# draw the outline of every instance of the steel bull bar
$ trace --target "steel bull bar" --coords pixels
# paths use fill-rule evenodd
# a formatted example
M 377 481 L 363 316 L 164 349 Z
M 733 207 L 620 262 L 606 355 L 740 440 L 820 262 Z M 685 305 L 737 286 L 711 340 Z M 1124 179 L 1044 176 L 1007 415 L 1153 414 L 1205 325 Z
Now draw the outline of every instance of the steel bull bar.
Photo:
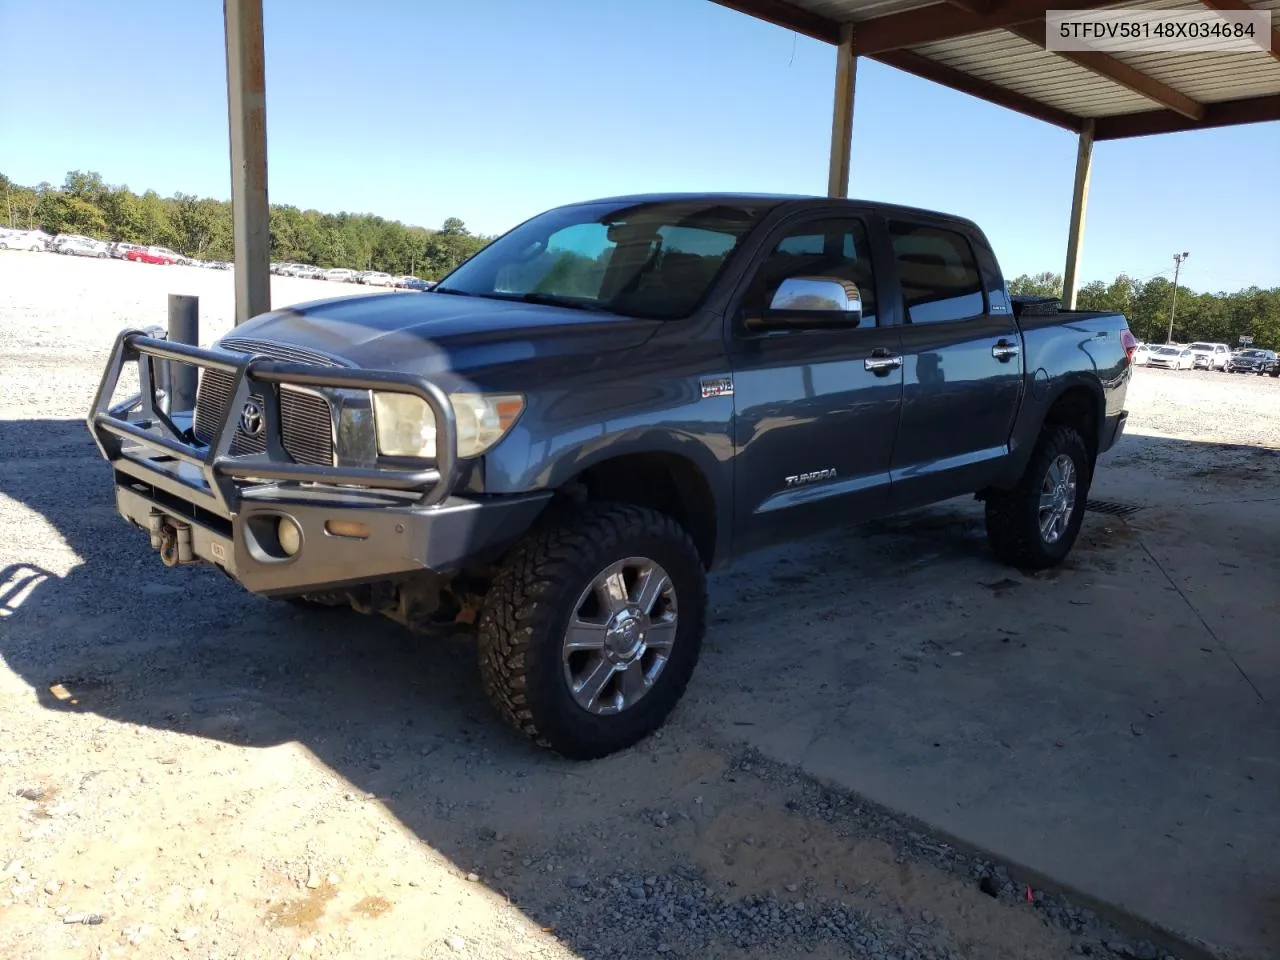
M 356 370 L 287 362 L 168 341 L 128 329 L 118 336 L 86 422 L 100 451 L 115 470 L 117 505 L 123 517 L 147 529 L 166 564 L 206 560 L 219 565 L 251 590 L 268 593 L 341 582 L 343 567 L 358 559 L 363 577 L 421 568 L 428 560 L 404 546 L 369 548 L 369 555 L 345 555 L 327 540 L 345 541 L 348 552 L 355 538 L 330 537 L 325 517 L 358 517 L 370 540 L 410 542 L 435 513 L 443 520 L 453 509 L 442 505 L 456 485 L 456 427 L 452 406 L 444 390 L 422 377 L 404 373 Z M 433 464 L 409 463 L 369 467 L 296 464 L 284 449 L 281 435 L 280 386 L 400 392 L 421 398 L 435 415 L 437 455 Z M 223 422 L 207 447 L 196 440 L 188 423 L 192 412 L 166 410 L 156 388 L 167 381 L 167 363 L 179 363 L 231 373 L 235 383 Z M 263 402 L 265 453 L 231 454 L 241 411 L 252 395 Z M 283 554 L 262 521 L 280 516 L 295 520 L 315 548 L 307 558 Z M 127 364 L 138 365 L 139 395 L 113 406 L 111 401 Z

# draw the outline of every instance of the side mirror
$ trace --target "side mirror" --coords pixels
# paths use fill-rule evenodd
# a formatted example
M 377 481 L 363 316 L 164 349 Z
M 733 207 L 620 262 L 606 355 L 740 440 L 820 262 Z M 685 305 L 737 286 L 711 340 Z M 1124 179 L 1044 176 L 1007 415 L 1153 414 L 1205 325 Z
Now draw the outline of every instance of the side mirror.
M 764 314 L 747 318 L 747 327 L 754 330 L 858 327 L 862 320 L 862 302 L 859 289 L 853 282 L 836 278 L 816 276 L 787 278 L 780 284 Z

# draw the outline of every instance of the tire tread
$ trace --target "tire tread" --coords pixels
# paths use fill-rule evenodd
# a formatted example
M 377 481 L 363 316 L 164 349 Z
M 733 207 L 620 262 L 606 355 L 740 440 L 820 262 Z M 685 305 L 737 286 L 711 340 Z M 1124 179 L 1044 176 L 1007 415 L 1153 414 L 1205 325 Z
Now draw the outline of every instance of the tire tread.
M 506 556 L 487 594 L 478 629 L 478 656 L 481 681 L 485 693 L 506 722 L 538 744 L 575 759 L 592 759 L 620 748 L 554 735 L 536 716 L 528 694 L 537 656 L 545 653 L 535 639 L 554 629 L 566 594 L 580 591 L 573 569 L 583 558 L 639 538 L 661 538 L 678 545 L 702 569 L 696 547 L 689 535 L 673 518 L 653 510 L 623 503 L 593 502 L 553 515 L 518 542 Z M 699 646 L 705 627 L 706 591 L 704 585 L 696 597 L 680 596 L 680 617 L 692 616 L 696 630 L 682 641 L 691 640 Z M 692 670 L 673 677 L 663 694 L 673 707 L 683 694 Z M 659 695 L 657 687 L 646 698 Z

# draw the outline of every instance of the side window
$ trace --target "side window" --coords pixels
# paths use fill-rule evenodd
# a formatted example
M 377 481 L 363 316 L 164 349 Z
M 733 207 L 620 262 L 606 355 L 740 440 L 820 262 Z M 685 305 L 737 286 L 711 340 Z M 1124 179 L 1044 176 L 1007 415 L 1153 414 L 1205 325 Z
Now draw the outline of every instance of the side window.
M 865 225 L 861 220 L 850 218 L 832 218 L 806 222 L 789 230 L 760 265 L 745 299 L 751 307 L 762 310 L 769 304 L 782 281 L 794 277 L 827 277 L 851 281 L 857 286 L 861 295 L 863 311 L 861 327 L 876 327 L 876 300 L 873 273 Z
M 967 238 L 953 231 L 895 220 L 889 224 L 890 237 L 896 260 L 908 322 L 918 324 L 963 321 L 982 315 L 985 310 L 983 286 L 973 252 Z

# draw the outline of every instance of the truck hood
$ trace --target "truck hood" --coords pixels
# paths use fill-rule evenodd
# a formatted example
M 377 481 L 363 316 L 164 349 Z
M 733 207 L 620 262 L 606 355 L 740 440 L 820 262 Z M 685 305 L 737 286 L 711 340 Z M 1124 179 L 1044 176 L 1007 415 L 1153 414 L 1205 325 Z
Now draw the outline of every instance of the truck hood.
M 594 354 L 637 346 L 653 335 L 662 323 L 546 305 L 426 292 L 356 295 L 304 303 L 263 314 L 235 328 L 229 337 L 266 340 L 310 349 L 337 356 L 360 368 L 404 372 L 425 375 L 449 371 L 464 372 L 569 354 Z

